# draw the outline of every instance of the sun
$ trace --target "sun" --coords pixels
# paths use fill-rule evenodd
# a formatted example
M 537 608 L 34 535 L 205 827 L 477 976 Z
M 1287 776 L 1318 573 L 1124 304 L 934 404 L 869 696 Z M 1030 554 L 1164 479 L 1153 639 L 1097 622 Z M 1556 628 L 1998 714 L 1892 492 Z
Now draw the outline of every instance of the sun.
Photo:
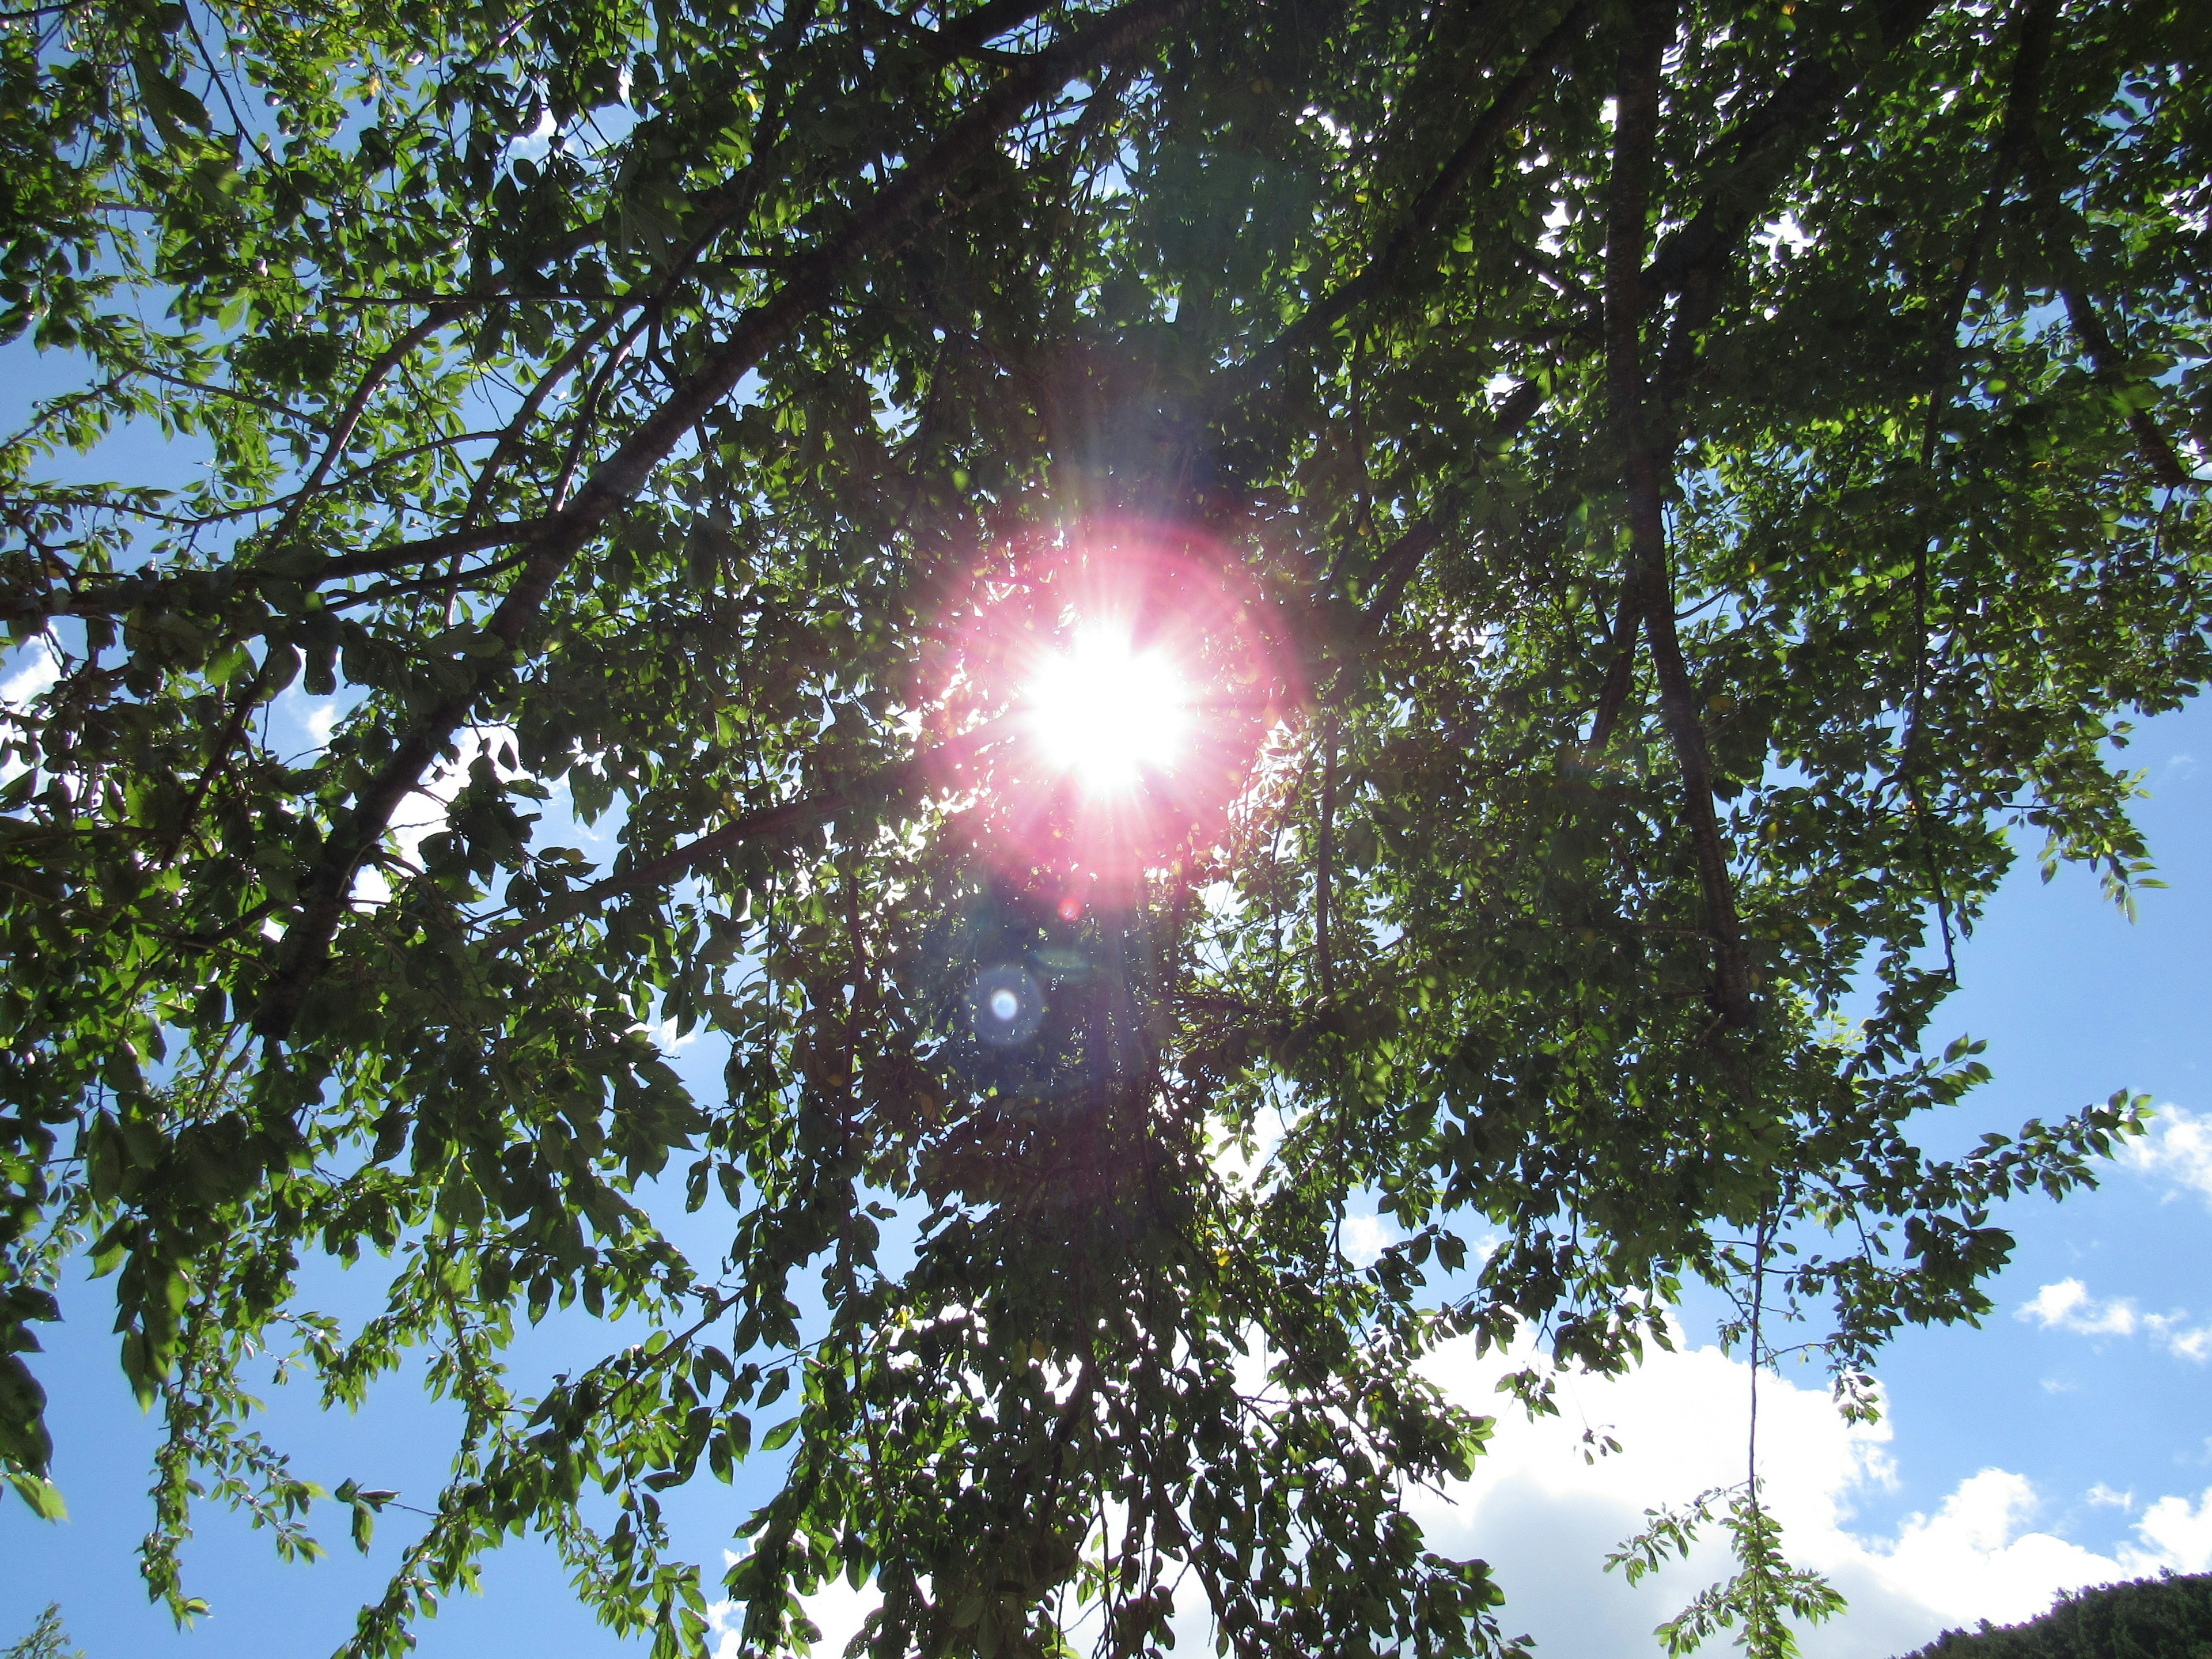
M 1066 650 L 1040 661 L 1031 678 L 1027 700 L 1029 728 L 1046 759 L 1073 775 L 1086 794 L 1104 795 L 1130 791 L 1149 772 L 1168 769 L 1181 754 L 1191 721 L 1188 689 L 1172 660 L 1160 650 L 1137 651 L 1127 633 L 1103 627 L 1079 631 Z

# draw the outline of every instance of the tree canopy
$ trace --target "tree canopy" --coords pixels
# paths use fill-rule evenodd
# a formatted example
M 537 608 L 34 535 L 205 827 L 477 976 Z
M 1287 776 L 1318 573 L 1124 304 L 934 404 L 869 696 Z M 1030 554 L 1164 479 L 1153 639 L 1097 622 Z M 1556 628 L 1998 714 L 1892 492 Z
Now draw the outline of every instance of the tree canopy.
M 1179 1601 L 1235 1654 L 1479 1653 L 1506 1644 L 1487 1568 L 1428 1550 L 1399 1493 L 1467 1472 L 1488 1432 L 1420 1369 L 1445 1336 L 1536 1346 L 1515 1389 L 1543 1410 L 1548 1366 L 1630 1367 L 1686 1285 L 1726 1291 L 1758 1360 L 1770 1322 L 1807 1317 L 1851 1410 L 1893 1331 L 1984 1313 L 2007 1194 L 2074 1188 L 2142 1115 L 2126 1096 L 1938 1157 L 1921 1124 L 1987 1074 L 1937 1022 L 1958 940 L 2017 854 L 2094 864 L 2122 902 L 2150 866 L 2128 814 L 2127 717 L 2174 708 L 2206 682 L 2211 9 L 2172 0 L 1125 0 L 1121 3 L 633 0 L 62 0 L 0 11 L 0 332 L 82 370 L 0 448 L 0 574 L 12 636 L 52 682 L 6 712 L 0 826 L 0 1460 L 25 1500 L 57 1514 L 35 1340 L 72 1261 L 112 1275 L 122 1369 L 164 1422 L 148 1583 L 190 1617 L 179 1553 L 197 1493 L 244 1504 L 296 1552 L 318 1492 L 252 1426 L 241 1367 L 274 1349 L 349 1403 L 418 1349 L 464 1419 L 447 1488 L 351 1651 L 384 1656 L 510 1532 L 552 1539 L 604 1620 L 693 1651 L 713 1582 L 670 1552 L 659 1493 L 773 1454 L 781 1472 L 726 1579 L 750 1651 L 805 1635 L 799 1597 L 838 1573 L 881 1589 L 872 1653 L 1154 1652 Z M 1824 1591 L 1789 1570 L 1749 1484 L 1729 1511 L 1744 1571 L 1700 1615 L 1778 1653 Z M 557 1380 L 516 1376 L 501 1358 L 519 1324 L 574 1304 L 655 1332 Z M 132 422 L 175 438 L 191 474 L 85 483 L 58 464 Z M 388 1304 L 350 1325 L 307 1304 L 304 1264 L 382 1257 Z M 726 1088 L 687 1088 L 654 1041 L 659 1026 L 723 1046 Z M 1344 1251 L 1345 1206 L 1370 1194 L 1403 1237 L 1364 1267 Z M 1037 688 L 1091 653 L 1115 672 L 1062 686 L 1073 735 L 1041 732 Z M 719 1256 L 672 1241 L 678 1205 L 722 1217 Z M 304 695 L 328 724 L 301 750 L 278 715 Z M 387 1495 L 340 1487 L 362 1534 Z
M 1985 1620 L 1976 1632 L 1949 1631 L 1908 1659 L 2191 1659 L 2212 1642 L 2212 1577 L 2165 1575 L 2159 1577 L 2087 1589 L 2062 1597 L 2050 1613 L 2016 1626 L 1993 1627 Z

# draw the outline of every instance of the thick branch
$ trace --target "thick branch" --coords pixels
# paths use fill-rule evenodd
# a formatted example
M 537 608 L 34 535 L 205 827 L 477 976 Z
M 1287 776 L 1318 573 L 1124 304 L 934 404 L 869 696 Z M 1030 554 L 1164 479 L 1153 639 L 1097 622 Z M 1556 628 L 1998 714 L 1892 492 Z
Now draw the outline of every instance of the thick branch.
M 1595 714 L 1588 748 L 1593 758 L 1602 754 L 1633 686 L 1635 647 L 1641 613 L 1641 590 L 1632 576 L 1623 583 L 1610 635 L 1610 659 Z
M 860 0 L 860 7 L 878 23 L 927 55 L 933 63 L 952 63 L 966 58 L 996 64 L 1018 64 L 1021 54 L 992 49 L 984 43 L 1030 20 L 1043 9 L 1043 0 L 991 0 L 974 12 L 952 21 L 940 28 L 932 28 L 884 9 L 872 0 Z
M 1730 876 L 1714 805 L 1714 777 L 1710 752 L 1675 629 L 1662 512 L 1670 447 L 1652 427 L 1667 423 L 1665 412 L 1652 410 L 1643 363 L 1642 331 L 1647 301 L 1643 261 L 1656 158 L 1663 58 L 1677 26 L 1674 0 L 1640 7 L 1634 40 L 1624 48 L 1621 63 L 1606 253 L 1606 326 L 1608 394 L 1627 483 L 1631 558 L 1617 633 L 1631 639 L 1621 625 L 1639 611 L 1652 651 L 1662 711 L 1683 775 L 1686 811 L 1717 959 L 1713 1004 L 1730 1024 L 1747 1024 L 1753 1018 L 1746 962 Z
M 1729 131 L 1704 169 L 1713 182 L 1705 204 L 1686 225 L 1666 238 L 1641 276 L 1638 305 L 1647 308 L 1666 295 L 1680 295 L 1652 387 L 1641 410 L 1646 447 L 1659 454 L 1672 456 L 1676 410 L 1689 388 L 1703 335 L 1717 314 L 1729 262 L 1769 206 L 1771 196 L 1818 125 L 1826 121 L 1854 83 L 1833 59 L 1825 57 L 1802 65 Z M 1609 664 L 1593 722 L 1590 746 L 1595 753 L 1608 741 L 1632 690 L 1635 637 L 1650 597 L 1632 570 L 1625 580 L 1609 641 Z M 1878 14 L 1884 48 L 1893 53 L 1910 40 L 1932 9 L 1932 0 L 1893 0 Z M 1673 632 L 1672 598 L 1666 596 L 1667 631 Z M 1618 359 L 1617 339 L 1608 332 L 1608 359 Z
M 910 216 L 943 191 L 1039 100 L 1086 68 L 1139 46 L 1193 8 L 1197 0 L 1133 0 L 1057 45 L 1034 54 L 964 114 L 935 147 L 878 190 L 870 203 L 812 252 L 793 260 L 786 286 L 742 317 L 725 341 L 641 423 L 531 544 L 531 556 L 485 630 L 511 647 L 520 644 L 568 563 L 606 520 L 641 488 L 653 469 L 711 409 L 728 397 L 763 355 L 825 306 L 856 262 L 885 245 Z M 264 1037 L 288 1034 L 305 994 L 325 964 L 357 865 L 380 839 L 393 814 L 476 701 L 474 690 L 445 701 L 401 739 L 382 772 L 357 796 L 349 819 L 331 836 L 323 861 L 305 883 L 304 902 L 287 935 L 253 1024 Z
M 1683 658 L 1675 627 L 1671 592 L 1665 588 L 1647 598 L 1644 613 L 1644 627 L 1650 641 L 1662 717 L 1670 735 L 1684 778 L 1686 809 L 1695 860 L 1708 910 L 1708 924 L 1716 950 L 1715 1007 L 1730 1024 L 1747 1025 L 1753 1020 L 1748 968 L 1728 862 L 1715 808 L 1715 774 L 1694 690 Z

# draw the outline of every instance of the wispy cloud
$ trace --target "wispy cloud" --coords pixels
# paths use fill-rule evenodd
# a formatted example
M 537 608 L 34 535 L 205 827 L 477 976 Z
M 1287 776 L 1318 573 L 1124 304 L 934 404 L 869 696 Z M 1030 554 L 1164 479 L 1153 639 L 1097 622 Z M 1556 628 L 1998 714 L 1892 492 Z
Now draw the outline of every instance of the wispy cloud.
M 2034 1297 L 2017 1310 L 2014 1316 L 2048 1329 L 2061 1329 L 2080 1334 L 2131 1337 L 2141 1334 L 2173 1355 L 2199 1363 L 2212 1359 L 2212 1326 L 2191 1326 L 2186 1310 L 2161 1314 L 2142 1312 L 2130 1297 L 2098 1298 L 2077 1279 L 2069 1278 L 2041 1286 Z

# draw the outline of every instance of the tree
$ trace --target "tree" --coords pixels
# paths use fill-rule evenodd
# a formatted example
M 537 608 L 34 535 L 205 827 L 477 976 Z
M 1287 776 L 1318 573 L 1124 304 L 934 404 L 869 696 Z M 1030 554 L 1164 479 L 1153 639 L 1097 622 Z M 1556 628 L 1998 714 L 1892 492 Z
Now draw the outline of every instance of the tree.
M 1427 1551 L 1396 1494 L 1468 1470 L 1486 1432 L 1417 1370 L 1443 1336 L 1536 1340 L 1547 1364 L 1632 1366 L 1687 1282 L 1738 1296 L 1757 1360 L 1770 1322 L 1813 1310 L 1845 1406 L 1900 1324 L 1976 1319 L 2009 1245 L 1996 1203 L 2081 1184 L 2142 1109 L 2125 1096 L 1946 1159 L 1921 1152 L 1914 1121 L 1985 1076 L 1971 1045 L 1930 1034 L 1953 954 L 2027 830 L 2125 899 L 2148 868 L 2120 760 L 2130 711 L 2172 708 L 2206 680 L 2207 15 L 2180 3 L 1601 0 L 1132 0 L 1110 7 L 586 0 L 558 6 L 58 0 L 0 20 L 5 332 L 84 368 L 0 453 L 8 620 L 56 678 L 7 721 L 0 1455 L 23 1498 L 56 1512 L 33 1355 L 68 1259 L 113 1273 L 123 1369 L 167 1424 L 149 1582 L 179 1614 L 192 1483 L 250 1506 L 294 1550 L 319 1492 L 246 1427 L 246 1358 L 287 1346 L 349 1402 L 418 1343 L 466 1415 L 448 1487 L 351 1650 L 382 1656 L 510 1529 L 552 1538 L 609 1625 L 696 1647 L 705 1590 L 665 1547 L 658 1493 L 759 1451 L 790 1459 L 727 1581 L 760 1652 L 803 1634 L 793 1596 L 842 1571 L 881 1587 L 872 1652 L 1055 1652 L 1080 1607 L 1110 1652 L 1163 1644 L 1179 1575 L 1233 1652 L 1475 1652 L 1502 1644 L 1488 1570 Z M 515 1322 L 568 1304 L 654 1321 L 659 1334 L 542 1388 L 500 1365 Z M 1798 1595 L 1752 1473 L 1729 1509 L 1754 1650 L 1785 1652 Z M 1036 688 L 1091 653 L 1069 700 L 1142 695 L 1161 729 L 1106 781 L 1100 733 L 1043 741 Z M 193 481 L 53 482 L 47 459 L 135 420 L 199 447 Z M 348 1331 L 300 1301 L 303 1255 L 390 1257 L 389 1308 Z M 659 1021 L 727 1042 L 726 1091 L 695 1097 L 650 1038 Z M 689 1259 L 655 1219 L 672 1194 L 728 1212 L 726 1258 Z M 1346 1199 L 1371 1191 L 1407 1237 L 1361 1270 L 1339 1248 Z M 325 746 L 285 753 L 273 711 L 295 685 L 336 717 Z M 563 815 L 620 825 L 611 860 L 549 843 Z M 442 816 L 418 846 L 394 827 L 425 791 Z M 342 1490 L 360 1530 L 389 1495 Z
M 5 1650 L 5 1659 L 84 1659 L 81 1650 L 69 1645 L 70 1639 L 61 1618 L 58 1604 L 50 1603 L 42 1612 L 31 1630 Z
M 1949 1659 L 1953 1656 L 1983 1656 L 1996 1659 L 2163 1659 L 2200 1653 L 2212 1636 L 2212 1577 L 2166 1574 L 2157 1578 L 2086 1589 L 2064 1595 L 2050 1612 L 2017 1626 L 1993 1627 L 1984 1620 L 1978 1632 L 1949 1631 L 1911 1659 Z

